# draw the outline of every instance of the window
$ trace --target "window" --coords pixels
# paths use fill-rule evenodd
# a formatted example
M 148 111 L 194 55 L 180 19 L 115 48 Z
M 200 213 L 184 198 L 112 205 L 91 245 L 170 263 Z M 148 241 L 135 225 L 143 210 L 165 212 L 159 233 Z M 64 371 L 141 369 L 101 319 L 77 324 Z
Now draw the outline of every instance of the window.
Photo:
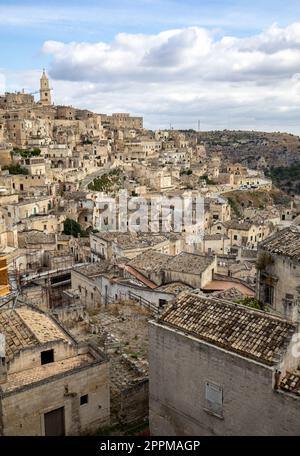
M 87 394 L 80 397 L 80 404 L 81 406 L 88 403 L 88 396 Z
M 163 299 L 159 299 L 159 306 L 160 308 L 165 306 L 167 304 L 167 300 Z
M 49 364 L 50 363 L 54 362 L 54 351 L 55 350 L 51 349 L 49 350 L 48 350 L 41 352 L 41 365 Z
M 264 291 L 265 297 L 264 301 L 268 304 L 272 306 L 273 306 L 274 298 L 274 287 L 266 283 Z
M 238 238 L 238 236 L 236 235 L 234 235 L 234 240 L 237 240 Z
M 220 386 L 216 384 L 210 382 L 206 382 L 205 387 L 205 410 L 217 416 L 222 417 L 223 417 L 223 388 Z

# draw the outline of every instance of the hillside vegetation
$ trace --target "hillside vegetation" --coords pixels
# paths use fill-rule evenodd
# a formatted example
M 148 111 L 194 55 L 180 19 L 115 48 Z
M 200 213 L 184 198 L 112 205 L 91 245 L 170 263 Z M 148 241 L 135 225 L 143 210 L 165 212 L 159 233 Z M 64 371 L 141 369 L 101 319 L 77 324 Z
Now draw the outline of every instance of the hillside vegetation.
M 185 133 L 189 138 L 200 144 L 204 144 L 208 155 L 217 155 L 231 162 L 239 162 L 252 169 L 265 169 L 273 167 L 286 167 L 300 161 L 300 140 L 299 136 L 286 133 L 275 132 L 271 133 L 255 131 L 230 130 L 199 132 L 190 130 Z
M 266 174 L 271 178 L 275 185 L 290 194 L 300 194 L 300 161 L 289 167 L 271 167 L 269 171 Z
M 250 207 L 258 209 L 264 209 L 268 206 L 287 204 L 290 202 L 290 197 L 280 190 L 278 189 L 273 189 L 270 191 L 261 190 L 253 191 L 232 191 L 225 194 L 224 195 L 228 200 L 234 213 L 239 217 L 241 217 L 243 213 L 243 209 Z

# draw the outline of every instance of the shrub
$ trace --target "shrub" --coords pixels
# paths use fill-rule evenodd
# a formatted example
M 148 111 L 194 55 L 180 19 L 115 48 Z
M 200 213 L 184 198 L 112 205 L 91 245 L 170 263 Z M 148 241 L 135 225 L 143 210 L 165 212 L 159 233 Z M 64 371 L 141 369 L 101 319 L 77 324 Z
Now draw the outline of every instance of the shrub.
M 202 175 L 201 177 L 200 175 L 200 180 L 205 180 L 207 185 L 217 185 L 216 182 L 210 179 L 209 178 L 207 175 Z
M 261 307 L 259 303 L 256 298 L 248 296 L 245 297 L 236 301 L 239 304 L 245 305 L 245 306 L 253 308 L 260 310 L 261 310 Z
M 27 175 L 29 174 L 28 170 L 17 163 L 13 163 L 13 164 L 6 166 L 3 167 L 3 170 L 8 170 L 9 172 L 9 174 L 16 175 L 20 174 Z
M 87 235 L 86 231 L 82 229 L 81 225 L 79 223 L 72 219 L 67 218 L 64 222 L 64 228 L 63 233 L 67 235 L 71 235 L 75 237 L 81 236 L 85 236 Z

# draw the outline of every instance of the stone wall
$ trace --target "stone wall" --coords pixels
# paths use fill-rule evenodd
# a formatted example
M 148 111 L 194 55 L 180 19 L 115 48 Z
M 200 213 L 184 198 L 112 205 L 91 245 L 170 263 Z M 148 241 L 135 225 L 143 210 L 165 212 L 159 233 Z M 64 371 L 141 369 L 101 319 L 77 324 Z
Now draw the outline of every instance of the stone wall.
M 65 415 L 65 435 L 76 435 L 85 431 L 92 431 L 109 424 L 110 407 L 109 402 L 109 378 L 108 363 L 103 363 L 66 374 L 58 376 L 49 381 L 40 382 L 35 386 L 7 394 L 1 399 L 2 417 L 2 427 L 0 419 L 0 429 L 3 435 L 16 435 L 21 436 L 36 435 L 44 435 L 44 414 L 57 408 L 64 407 Z M 80 396 L 88 394 L 88 403 L 80 406 Z
M 197 340 L 172 329 L 167 330 L 157 323 L 150 323 L 150 352 L 149 356 L 150 378 L 150 427 L 151 435 L 185 435 L 189 436 L 218 435 L 299 435 L 300 405 L 299 398 L 273 389 L 273 372 L 271 368 Z M 213 414 L 207 410 L 205 395 L 205 388 L 206 382 L 211 382 L 221 387 L 223 391 L 223 410 L 222 417 Z

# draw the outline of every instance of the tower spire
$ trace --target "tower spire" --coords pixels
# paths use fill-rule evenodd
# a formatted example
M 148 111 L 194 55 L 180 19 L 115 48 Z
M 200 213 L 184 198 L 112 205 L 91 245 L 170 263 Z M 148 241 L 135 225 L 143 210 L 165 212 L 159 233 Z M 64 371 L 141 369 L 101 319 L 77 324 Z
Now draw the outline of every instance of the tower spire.
M 49 84 L 49 80 L 47 76 L 44 68 L 43 67 L 43 72 L 41 77 L 40 80 L 40 103 L 45 106 L 51 105 L 51 96 Z

